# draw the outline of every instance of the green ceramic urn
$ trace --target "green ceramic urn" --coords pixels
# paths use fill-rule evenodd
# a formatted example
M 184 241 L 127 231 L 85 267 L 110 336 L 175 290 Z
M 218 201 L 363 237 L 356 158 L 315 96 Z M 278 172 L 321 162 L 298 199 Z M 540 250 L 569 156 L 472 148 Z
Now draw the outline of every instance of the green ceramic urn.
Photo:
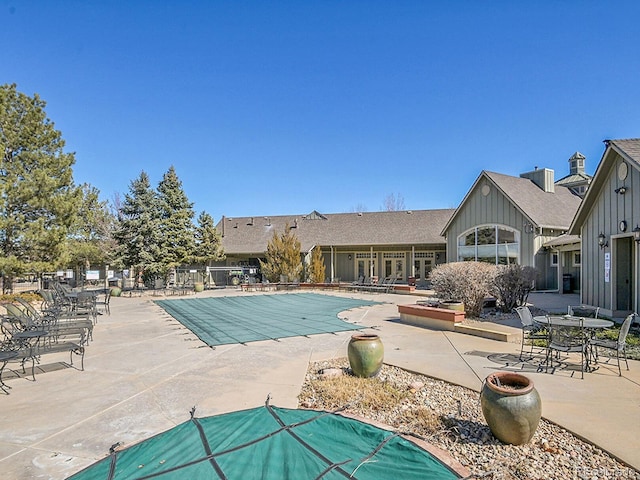
M 519 445 L 528 443 L 534 435 L 541 417 L 541 399 L 531 380 L 526 376 L 511 372 L 497 372 L 489 375 L 486 379 L 481 392 L 481 405 L 483 414 L 493 435 L 504 443 Z
M 354 375 L 358 377 L 372 377 L 378 374 L 382 366 L 384 357 L 384 348 L 381 340 L 377 334 L 366 334 L 360 333 L 352 336 L 348 346 L 348 358 L 351 369 Z

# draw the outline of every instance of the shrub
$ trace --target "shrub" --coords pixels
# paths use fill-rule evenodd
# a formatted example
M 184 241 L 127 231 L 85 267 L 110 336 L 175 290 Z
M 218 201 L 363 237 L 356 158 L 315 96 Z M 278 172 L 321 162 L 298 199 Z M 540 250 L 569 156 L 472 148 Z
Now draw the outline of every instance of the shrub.
M 536 271 L 533 267 L 514 265 L 502 265 L 498 266 L 494 281 L 494 293 L 501 311 L 507 313 L 512 311 L 515 307 L 523 305 L 526 303 L 529 293 L 533 289 L 536 276 Z
M 481 262 L 453 262 L 439 265 L 432 270 L 430 277 L 432 288 L 443 301 L 464 301 L 466 315 L 470 317 L 479 317 L 485 297 L 491 293 L 496 266 Z

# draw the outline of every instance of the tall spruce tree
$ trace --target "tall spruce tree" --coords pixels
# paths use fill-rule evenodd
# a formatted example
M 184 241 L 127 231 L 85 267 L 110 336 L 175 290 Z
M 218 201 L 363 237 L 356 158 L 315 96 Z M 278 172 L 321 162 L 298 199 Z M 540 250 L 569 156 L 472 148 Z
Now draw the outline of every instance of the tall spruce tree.
M 45 272 L 64 266 L 68 258 L 66 239 L 77 212 L 81 196 L 80 189 L 74 185 L 72 170 L 75 160 L 74 153 L 64 153 L 65 143 L 60 132 L 54 128 L 54 123 L 46 116 L 45 109 L 46 104 L 36 93 L 32 98 L 18 91 L 15 84 L 0 85 L 0 149 L 2 153 L 0 168 L 0 271 L 3 278 L 3 290 L 10 290 L 13 277 L 26 272 Z
M 114 236 L 118 244 L 118 259 L 121 267 L 133 269 L 132 275 L 136 282 L 148 282 L 161 275 L 162 269 L 161 249 L 162 241 L 160 230 L 160 209 L 157 193 L 151 188 L 149 178 L 146 172 L 142 171 L 139 177 L 131 182 L 129 192 L 125 194 L 118 213 L 118 224 Z
M 301 244 L 287 223 L 284 231 L 280 236 L 275 230 L 272 238 L 267 246 L 266 259 L 265 261 L 260 260 L 262 274 L 271 282 L 278 282 L 281 275 L 286 275 L 289 281 L 292 281 L 299 278 L 303 268 L 301 257 Z
M 194 263 L 202 263 L 206 264 L 212 261 L 219 261 L 224 259 L 225 257 L 221 236 L 215 227 L 214 221 L 211 215 L 203 211 L 198 218 L 195 233 L 195 253 L 193 259 Z
M 175 169 L 172 165 L 164 175 L 158 186 L 158 194 L 160 213 L 160 230 L 162 238 L 161 244 L 163 269 L 162 273 L 165 277 L 169 270 L 190 261 L 195 253 L 195 228 L 193 223 L 194 215 L 193 204 L 188 199 L 183 189 L 182 184 L 176 173 Z

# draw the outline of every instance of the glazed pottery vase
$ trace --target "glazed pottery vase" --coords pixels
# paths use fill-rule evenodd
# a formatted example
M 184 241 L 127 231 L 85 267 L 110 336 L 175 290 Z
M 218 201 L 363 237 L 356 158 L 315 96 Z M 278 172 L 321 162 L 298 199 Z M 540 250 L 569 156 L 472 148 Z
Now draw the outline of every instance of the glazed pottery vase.
M 364 334 L 360 333 L 352 336 L 348 345 L 348 358 L 351 369 L 354 375 L 358 377 L 372 377 L 378 374 L 382 366 L 384 357 L 384 348 L 381 340 L 377 334 Z
M 488 376 L 485 381 L 481 393 L 481 405 L 483 414 L 491 431 L 495 437 L 504 443 L 518 445 L 528 443 L 534 435 L 541 417 L 541 399 L 531 380 L 523 375 L 510 372 L 497 372 Z

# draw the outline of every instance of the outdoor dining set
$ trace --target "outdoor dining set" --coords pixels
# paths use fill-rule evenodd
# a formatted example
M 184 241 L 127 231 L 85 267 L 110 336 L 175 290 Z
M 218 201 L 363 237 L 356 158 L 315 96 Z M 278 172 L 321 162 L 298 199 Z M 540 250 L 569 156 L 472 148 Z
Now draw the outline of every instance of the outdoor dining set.
M 22 374 L 26 374 L 26 366 L 31 363 L 31 377 L 35 382 L 35 366 L 41 362 L 42 356 L 53 353 L 68 352 L 70 356 L 69 363 L 72 367 L 74 354 L 80 357 L 80 370 L 84 370 L 84 360 L 85 348 L 93 338 L 93 330 L 99 314 L 109 313 L 109 292 L 72 290 L 58 283 L 54 283 L 51 289 L 41 290 L 37 293 L 43 298 L 38 307 L 21 297 L 1 305 L 5 313 L 0 316 L 0 389 L 8 395 L 10 387 L 3 379 L 3 372 L 12 361 L 18 363 L 22 370 Z
M 527 306 L 516 307 L 516 311 L 520 318 L 522 326 L 522 340 L 519 360 L 523 360 L 526 346 L 530 347 L 528 360 L 533 358 L 533 350 L 537 347 L 543 349 L 544 359 L 537 370 L 553 373 L 556 368 L 567 365 L 568 354 L 574 353 L 580 356 L 580 366 L 581 378 L 584 378 L 584 372 L 591 372 L 598 369 L 601 351 L 608 351 L 610 359 L 615 354 L 619 375 L 622 375 L 621 360 L 625 362 L 627 371 L 629 367 L 626 354 L 626 339 L 631 325 L 635 320 L 638 314 L 633 313 L 627 316 L 620 327 L 620 331 L 616 339 L 603 338 L 597 335 L 598 332 L 613 327 L 615 322 L 598 317 L 599 309 L 595 306 L 569 306 L 566 315 L 549 315 L 533 316 L 530 310 Z

